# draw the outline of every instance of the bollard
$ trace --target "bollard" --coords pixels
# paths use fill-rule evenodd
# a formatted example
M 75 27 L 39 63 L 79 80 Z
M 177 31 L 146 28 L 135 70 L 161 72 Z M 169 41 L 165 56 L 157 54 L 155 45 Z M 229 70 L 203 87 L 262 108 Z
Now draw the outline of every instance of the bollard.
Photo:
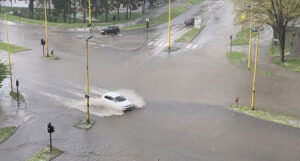
M 235 102 L 236 102 L 236 106 L 239 107 L 239 97 L 236 97 Z
M 54 52 L 55 51 L 51 50 L 51 55 L 53 59 Z
M 17 80 L 16 80 L 17 94 L 17 98 L 18 108 L 19 106 L 19 90 L 18 89 L 19 85 L 19 81 Z

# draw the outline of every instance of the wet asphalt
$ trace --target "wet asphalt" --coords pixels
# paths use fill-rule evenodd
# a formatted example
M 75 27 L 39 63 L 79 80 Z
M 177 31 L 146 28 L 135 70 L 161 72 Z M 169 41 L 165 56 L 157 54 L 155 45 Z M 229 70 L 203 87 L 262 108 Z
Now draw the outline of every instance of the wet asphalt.
M 231 3 L 226 3 L 216 13 L 211 15 L 211 21 L 207 21 L 207 26 L 193 42 L 197 43 L 201 46 L 195 50 L 179 50 L 169 55 L 164 52 L 157 52 L 157 48 L 143 47 L 136 51 L 126 50 L 126 45 L 120 46 L 115 45 L 126 41 L 127 32 L 121 33 L 123 36 L 103 37 L 98 33 L 94 33 L 95 37 L 90 46 L 90 74 L 91 96 L 95 99 L 99 98 L 105 91 L 125 89 L 135 91 L 147 104 L 142 108 L 130 111 L 121 116 L 101 117 L 92 114 L 92 119 L 97 122 L 90 131 L 79 130 L 73 127 L 74 122 L 85 118 L 85 114 L 77 109 L 85 108 L 84 102 L 85 86 L 85 75 L 84 38 L 88 35 L 84 32 L 63 32 L 55 30 L 50 30 L 49 46 L 60 59 L 55 61 L 41 58 L 42 54 L 40 40 L 43 36 L 43 27 L 17 24 L 10 24 L 11 38 L 12 43 L 33 48 L 29 51 L 12 55 L 14 79 L 18 78 L 21 82 L 20 90 L 26 99 L 27 107 L 27 115 L 17 131 L 10 139 L 0 145 L 0 161 L 20 161 L 28 158 L 48 144 L 47 123 L 51 121 L 56 129 L 54 136 L 54 145 L 65 152 L 54 160 L 90 161 L 94 160 L 143 161 L 163 160 L 172 161 L 197 161 L 201 160 L 216 161 L 234 160 L 241 161 L 265 160 L 280 161 L 300 161 L 300 140 L 299 129 L 264 121 L 230 111 L 226 107 L 234 102 L 235 96 L 241 96 L 241 104 L 248 105 L 250 101 L 251 83 L 251 73 L 233 66 L 225 57 L 225 53 L 228 48 L 228 35 L 233 34 L 239 30 L 232 24 L 233 20 L 232 7 Z M 273 91 L 274 86 L 286 79 L 261 76 L 258 80 L 258 87 L 257 104 L 283 111 L 282 106 L 288 101 Z M 296 106 L 298 100 L 293 98 L 293 105 L 287 107 L 288 113 L 299 114 L 299 110 Z M 298 76 L 292 77 L 287 75 L 287 83 L 298 81 Z M 284 92 L 292 95 L 299 93 L 296 87 Z M 144 34 L 136 34 L 136 39 L 145 40 Z M 6 95 L 8 86 L 4 85 L 1 96 Z M 1 40 L 5 39 L 1 29 Z M 90 108 L 97 108 L 96 104 Z M 160 33 L 160 28 L 156 32 Z

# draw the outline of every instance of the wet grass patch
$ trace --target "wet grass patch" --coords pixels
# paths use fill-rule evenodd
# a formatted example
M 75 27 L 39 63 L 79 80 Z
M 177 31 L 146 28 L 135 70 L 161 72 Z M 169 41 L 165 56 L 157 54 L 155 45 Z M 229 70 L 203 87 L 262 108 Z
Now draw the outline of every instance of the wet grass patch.
M 300 59 L 299 57 L 291 58 L 293 57 L 287 58 L 286 58 L 285 62 L 280 62 L 282 61 L 278 58 L 280 57 L 273 57 L 271 60 L 272 63 L 282 67 L 288 70 L 296 72 L 300 72 Z
M 203 0 L 189 0 L 188 3 L 191 4 L 199 4 L 203 2 Z
M 10 45 L 10 49 L 11 53 L 14 53 L 21 52 L 30 50 L 32 50 L 24 47 L 11 44 Z M 0 41 L 0 50 L 7 51 L 8 51 L 7 48 L 7 43 L 3 42 Z
M 95 120 L 91 120 L 89 125 L 86 121 L 87 120 L 80 120 L 80 121 L 74 124 L 74 128 L 75 127 L 79 129 L 87 130 L 91 129 L 96 122 Z
M 2 82 L 7 76 L 9 74 L 8 65 L 4 63 L 4 62 L 0 60 L 0 89 L 2 86 Z
M 247 61 L 246 54 L 241 52 L 232 51 L 231 53 L 229 52 L 226 53 L 226 55 L 230 62 L 235 65 L 243 68 L 246 68 L 246 63 Z
M 296 128 L 300 128 L 300 120 L 296 118 L 287 116 L 280 115 L 265 111 L 261 110 L 251 110 L 251 108 L 247 107 L 238 107 L 234 105 L 231 105 L 230 108 L 231 109 L 234 111 L 248 115 L 254 117 L 264 120 L 273 122 L 285 125 L 291 126 Z
M 44 56 L 40 57 L 46 60 L 60 60 L 60 57 L 59 57 L 55 55 L 51 56 L 47 56 L 49 57 L 46 56 L 42 57 Z
M 183 35 L 174 41 L 179 42 L 190 42 L 201 32 L 204 27 L 205 26 L 201 26 L 201 28 L 193 28 L 188 31 Z
M 18 93 L 14 91 L 12 91 L 11 93 L 10 91 L 10 96 L 15 100 L 17 101 L 19 96 L 19 101 L 21 102 L 25 101 L 24 97 L 23 96 L 20 92 L 19 90 L 19 93 Z
M 80 22 L 72 23 L 54 22 L 48 22 L 48 26 L 58 27 L 69 28 L 80 28 L 87 27 L 87 22 L 85 23 Z M 132 20 L 133 19 L 130 19 L 126 20 L 113 21 L 107 22 L 93 22 L 92 27 L 101 26 L 106 26 L 118 24 L 123 23 L 125 23 Z M 22 17 L 20 20 L 21 23 L 37 25 L 44 25 L 44 20 L 38 20 L 26 18 Z M 7 15 L 7 20 L 10 21 L 15 22 L 19 22 L 19 16 Z M 3 20 L 4 20 L 4 18 L 3 14 L 0 14 L 0 19 Z
M 249 32 L 250 29 L 243 29 L 237 33 L 232 41 L 232 45 L 248 45 L 249 43 L 249 34 L 250 30 Z M 252 38 L 254 38 L 257 34 L 252 32 Z
M 150 18 L 149 25 L 150 27 L 153 26 L 159 25 L 164 23 L 168 21 L 168 12 L 169 11 L 165 12 L 159 16 L 155 18 L 151 19 Z M 171 19 L 172 19 L 183 13 L 188 9 L 182 6 L 179 7 L 175 7 L 171 9 Z M 137 29 L 146 28 L 146 24 L 144 23 L 140 23 L 142 24 L 138 24 L 130 26 L 124 28 L 124 30 L 130 30 Z
M 15 131 L 16 131 L 16 127 L 15 126 L 11 126 L 11 127 L 0 128 L 0 144 L 7 140 L 10 136 L 12 136 Z
M 48 161 L 52 160 L 63 153 L 64 152 L 58 149 L 53 146 L 52 147 L 52 151 L 50 151 L 50 146 L 48 146 L 44 148 L 39 152 L 38 152 L 33 156 L 26 161 Z

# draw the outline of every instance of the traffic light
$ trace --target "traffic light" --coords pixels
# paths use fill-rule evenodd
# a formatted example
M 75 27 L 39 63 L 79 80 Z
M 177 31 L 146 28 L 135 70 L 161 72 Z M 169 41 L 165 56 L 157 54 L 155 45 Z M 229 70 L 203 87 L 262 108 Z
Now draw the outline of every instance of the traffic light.
M 54 126 L 51 125 L 51 122 L 49 122 L 47 126 L 48 133 L 52 133 L 56 130 L 54 130 Z
M 43 39 L 41 39 L 41 45 L 45 46 L 43 45 L 45 45 L 45 40 Z

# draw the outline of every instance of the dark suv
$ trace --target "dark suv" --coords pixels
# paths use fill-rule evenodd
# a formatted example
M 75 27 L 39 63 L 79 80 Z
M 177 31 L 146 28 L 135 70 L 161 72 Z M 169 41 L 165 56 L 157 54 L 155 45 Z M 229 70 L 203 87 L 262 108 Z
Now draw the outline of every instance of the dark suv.
M 187 26 L 191 26 L 194 25 L 194 18 L 190 18 L 190 19 L 185 20 L 184 24 Z
M 107 27 L 100 32 L 104 35 L 107 34 L 115 33 L 113 34 L 119 34 L 120 32 L 120 30 L 118 26 L 109 26 Z

